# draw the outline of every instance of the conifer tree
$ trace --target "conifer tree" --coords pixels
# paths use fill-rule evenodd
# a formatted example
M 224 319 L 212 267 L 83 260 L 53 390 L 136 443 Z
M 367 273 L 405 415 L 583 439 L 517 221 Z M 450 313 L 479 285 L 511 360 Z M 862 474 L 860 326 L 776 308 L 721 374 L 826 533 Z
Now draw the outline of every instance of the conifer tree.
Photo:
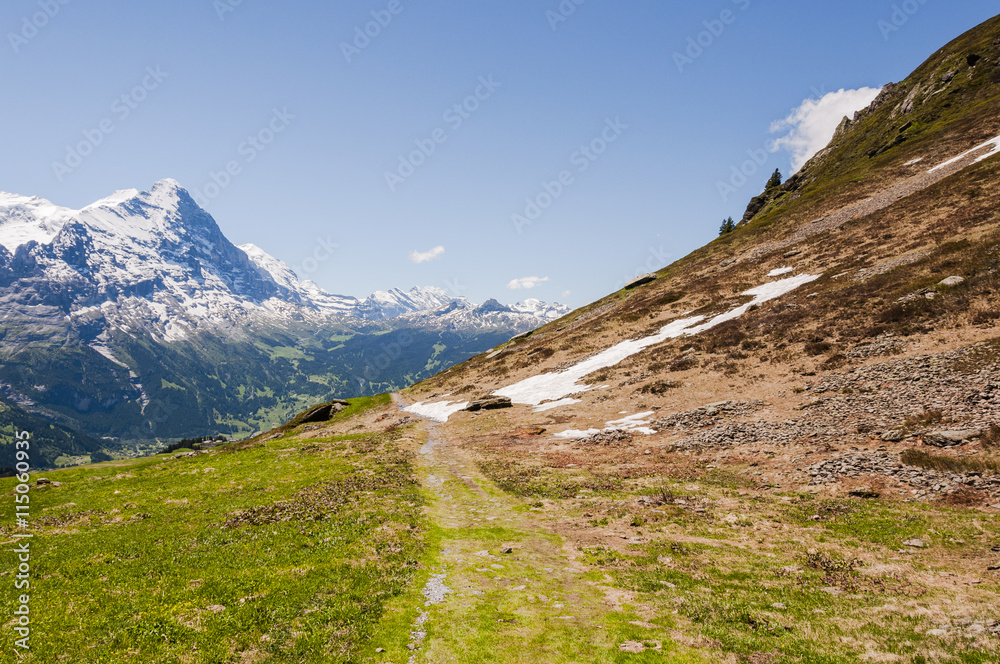
M 782 184 L 782 176 L 779 169 L 777 167 L 774 172 L 771 176 L 766 185 L 765 192 L 779 186 Z

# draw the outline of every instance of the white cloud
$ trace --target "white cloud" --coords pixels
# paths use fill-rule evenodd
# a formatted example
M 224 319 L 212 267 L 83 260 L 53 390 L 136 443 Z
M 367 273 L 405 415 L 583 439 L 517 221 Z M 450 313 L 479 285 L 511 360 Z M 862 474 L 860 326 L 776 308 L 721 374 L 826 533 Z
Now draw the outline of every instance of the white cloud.
M 548 277 L 540 278 L 536 276 L 532 276 L 519 279 L 514 279 L 508 283 L 508 288 L 512 290 L 527 289 L 532 289 L 542 283 L 550 281 Z
M 438 259 L 445 254 L 445 248 L 442 246 L 437 246 L 426 252 L 421 252 L 415 251 L 411 252 L 409 256 L 411 261 L 418 264 L 431 261 Z
M 566 298 L 567 298 L 571 295 L 571 291 L 569 290 L 565 290 L 561 295 L 561 297 Z
M 867 87 L 853 90 L 841 90 L 829 93 L 819 99 L 807 99 L 786 118 L 771 125 L 771 132 L 775 133 L 787 130 L 788 134 L 775 140 L 772 150 L 784 149 L 791 154 L 793 171 L 797 171 L 814 155 L 828 145 L 844 116 L 853 117 L 853 113 L 869 106 L 881 90 Z

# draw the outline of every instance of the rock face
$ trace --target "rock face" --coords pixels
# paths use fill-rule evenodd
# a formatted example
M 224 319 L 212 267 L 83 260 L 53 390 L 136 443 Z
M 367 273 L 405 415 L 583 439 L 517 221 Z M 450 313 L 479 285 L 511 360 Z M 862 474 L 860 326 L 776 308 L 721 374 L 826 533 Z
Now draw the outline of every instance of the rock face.
M 470 412 L 474 412 L 482 410 L 490 410 L 508 408 L 513 406 L 511 399 L 507 397 L 488 397 L 471 402 L 464 410 Z

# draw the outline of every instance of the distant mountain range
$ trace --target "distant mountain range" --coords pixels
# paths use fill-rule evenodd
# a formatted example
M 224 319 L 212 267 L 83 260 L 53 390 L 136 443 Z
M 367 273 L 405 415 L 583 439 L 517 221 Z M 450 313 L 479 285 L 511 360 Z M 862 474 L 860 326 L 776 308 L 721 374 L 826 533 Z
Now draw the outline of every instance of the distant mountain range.
M 78 211 L 60 207 L 44 199 L 0 192 L 0 397 L 11 406 L 107 440 L 110 448 L 123 443 L 213 433 L 246 434 L 277 421 L 306 404 L 334 396 L 352 396 L 399 388 L 568 313 L 567 307 L 530 300 L 507 307 L 494 300 L 479 305 L 435 287 L 380 291 L 362 299 L 328 293 L 255 245 L 236 246 L 226 238 L 213 218 L 174 180 L 157 181 L 149 191 L 121 190 Z

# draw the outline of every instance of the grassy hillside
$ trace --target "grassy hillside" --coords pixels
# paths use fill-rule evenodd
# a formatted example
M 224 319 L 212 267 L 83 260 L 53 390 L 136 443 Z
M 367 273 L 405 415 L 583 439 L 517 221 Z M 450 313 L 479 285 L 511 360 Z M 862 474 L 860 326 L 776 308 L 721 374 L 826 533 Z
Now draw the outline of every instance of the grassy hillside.
M 278 440 L 186 456 L 182 453 L 52 472 L 44 475 L 59 484 L 31 489 L 32 575 L 32 615 L 36 625 L 29 662 L 176 662 L 353 661 L 366 650 L 387 601 L 401 593 L 417 574 L 426 539 L 411 453 L 401 447 L 399 431 L 382 426 L 346 434 L 311 436 L 297 430 Z M 385 410 L 386 396 L 358 401 L 353 416 Z M 4 592 L 1 607 L 12 616 L 14 595 Z M 0 493 L 10 496 L 15 480 L 0 480 Z M 0 527 L 0 535 L 6 542 L 15 530 L 10 522 Z

